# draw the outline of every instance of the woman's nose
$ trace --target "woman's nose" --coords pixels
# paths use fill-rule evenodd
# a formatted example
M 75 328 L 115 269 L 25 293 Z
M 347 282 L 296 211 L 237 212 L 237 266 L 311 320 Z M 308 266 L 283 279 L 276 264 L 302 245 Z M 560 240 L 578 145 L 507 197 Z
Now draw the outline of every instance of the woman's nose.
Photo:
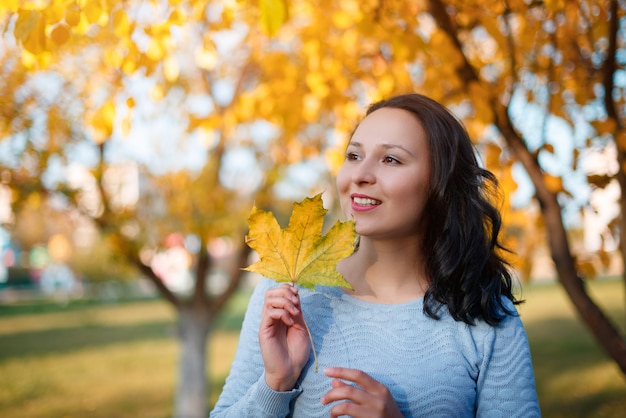
M 374 168 L 369 160 L 362 160 L 355 169 L 353 173 L 352 179 L 355 184 L 372 184 L 376 182 L 376 177 Z

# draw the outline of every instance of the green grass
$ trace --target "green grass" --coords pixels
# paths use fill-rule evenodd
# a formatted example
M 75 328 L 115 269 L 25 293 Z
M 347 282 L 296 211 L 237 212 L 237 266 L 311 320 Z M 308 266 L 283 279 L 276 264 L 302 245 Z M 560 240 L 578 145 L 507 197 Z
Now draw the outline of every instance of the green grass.
M 524 291 L 523 296 L 528 302 L 519 308 L 523 320 L 528 334 L 532 352 L 538 393 L 544 417 L 592 417 L 596 418 L 609 417 L 622 417 L 626 408 L 626 378 L 595 341 L 592 335 L 579 320 L 574 308 L 562 288 L 556 284 L 528 286 Z M 618 281 L 599 281 L 589 283 L 588 288 L 594 299 L 610 317 L 623 335 L 626 335 L 626 313 L 624 309 L 625 299 L 623 284 Z
M 79 302 L 64 308 L 48 303 L 0 306 L 0 416 L 31 418 L 64 417 L 171 417 L 177 369 L 178 346 L 175 337 L 175 313 L 164 301 L 152 300 L 107 305 Z M 530 340 L 539 395 L 544 417 L 621 417 L 626 409 L 626 380 L 619 370 L 597 345 L 590 334 L 578 320 L 571 304 L 558 284 L 538 285 L 525 287 L 523 296 L 528 301 L 519 308 Z M 210 404 L 215 402 L 230 366 L 238 338 L 238 332 L 248 295 L 241 292 L 232 299 L 228 310 L 219 318 L 209 345 L 209 373 L 212 385 Z M 624 292 L 620 281 L 590 283 L 590 290 L 620 328 L 625 332 Z

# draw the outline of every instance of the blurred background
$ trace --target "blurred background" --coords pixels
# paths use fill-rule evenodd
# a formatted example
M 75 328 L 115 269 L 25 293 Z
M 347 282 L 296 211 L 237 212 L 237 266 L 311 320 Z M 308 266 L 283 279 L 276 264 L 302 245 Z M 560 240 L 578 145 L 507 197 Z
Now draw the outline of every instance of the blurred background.
M 624 190 L 626 186 L 626 1 L 262 0 L 3 0 L 0 6 L 0 411 L 2 417 L 205 417 L 216 400 L 232 360 L 245 307 L 256 278 L 241 272 L 254 256 L 244 243 L 247 216 L 254 204 L 286 222 L 294 201 L 322 192 L 330 223 L 339 218 L 333 179 L 351 133 L 369 103 L 396 94 L 419 91 L 445 104 L 467 126 L 481 160 L 500 180 L 506 241 L 525 303 L 519 309 L 530 339 L 542 411 L 545 417 L 619 417 L 626 411 L 626 322 Z

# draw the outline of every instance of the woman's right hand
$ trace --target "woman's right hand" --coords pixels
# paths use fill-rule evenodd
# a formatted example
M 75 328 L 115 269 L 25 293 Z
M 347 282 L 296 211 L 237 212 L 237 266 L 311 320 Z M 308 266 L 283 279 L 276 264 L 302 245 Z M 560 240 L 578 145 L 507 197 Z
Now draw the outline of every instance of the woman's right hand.
M 295 286 L 284 284 L 276 288 L 270 289 L 266 292 L 259 332 L 259 342 L 265 369 L 265 379 L 268 386 L 275 391 L 288 391 L 294 388 L 297 380 L 309 357 L 310 349 L 310 342 L 304 318 L 301 312 L 298 290 Z

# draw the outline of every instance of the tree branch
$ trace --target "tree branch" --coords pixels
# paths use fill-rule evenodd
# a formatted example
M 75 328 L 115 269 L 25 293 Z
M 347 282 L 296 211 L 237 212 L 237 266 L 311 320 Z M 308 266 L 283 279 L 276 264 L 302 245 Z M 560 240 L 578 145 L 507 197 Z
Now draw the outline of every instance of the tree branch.
M 206 281 L 207 275 L 211 267 L 211 261 L 206 246 L 205 238 L 201 237 L 200 249 L 198 255 L 198 259 L 196 269 L 196 273 L 193 297 L 194 302 L 203 303 L 208 300 L 206 293 Z
M 161 295 L 177 309 L 181 309 L 182 302 L 165 284 L 154 272 L 150 267 L 144 264 L 134 252 L 128 251 L 123 251 L 127 259 L 140 270 L 142 274 L 150 280 L 156 287 Z
M 467 59 L 466 55 L 464 54 L 463 47 L 459 39 L 456 27 L 441 0 L 429 0 L 429 11 L 437 23 L 438 26 L 446 33 L 460 55 L 462 59 L 463 63 L 457 70 L 458 75 L 465 83 L 474 82 L 480 82 L 477 72 Z
M 237 254 L 236 258 L 228 275 L 231 279 L 227 288 L 219 295 L 215 297 L 212 301 L 209 312 L 210 317 L 212 318 L 220 312 L 230 297 L 239 286 L 242 278 L 245 272 L 242 268 L 246 267 L 251 250 L 247 245 L 242 245 Z M 243 239 L 239 240 L 243 242 Z
M 609 10 L 610 15 L 609 28 L 609 32 L 607 36 L 609 42 L 604 62 L 602 68 L 602 73 L 604 92 L 604 104 L 607 115 L 617 123 L 617 130 L 623 129 L 623 127 L 617 111 L 615 102 L 612 94 L 614 87 L 614 76 L 617 68 L 616 63 L 617 43 L 617 39 L 619 27 L 618 4 L 618 0 L 611 0 Z

